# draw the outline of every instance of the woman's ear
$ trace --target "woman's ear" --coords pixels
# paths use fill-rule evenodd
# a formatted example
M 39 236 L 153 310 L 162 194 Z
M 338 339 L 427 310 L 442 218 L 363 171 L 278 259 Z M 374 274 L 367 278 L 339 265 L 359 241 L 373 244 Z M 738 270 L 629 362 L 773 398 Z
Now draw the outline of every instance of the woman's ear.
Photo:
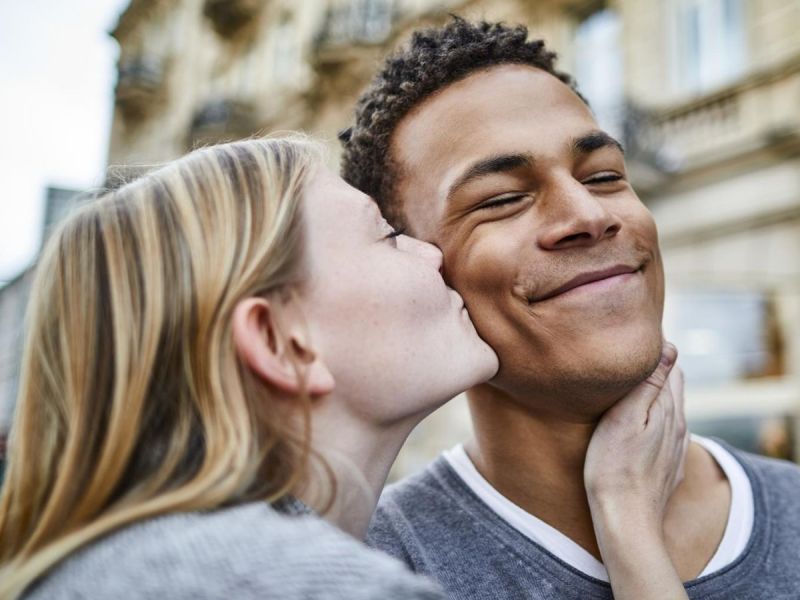
M 290 341 L 292 348 L 293 354 L 298 362 L 303 365 L 308 393 L 313 397 L 328 394 L 335 388 L 335 381 L 331 372 L 317 354 L 310 347 L 302 332 L 295 331 L 292 334 Z
M 234 310 L 232 327 L 233 341 L 240 358 L 254 374 L 266 383 L 282 391 L 292 394 L 298 394 L 303 388 L 303 374 L 309 395 L 317 396 L 329 393 L 334 387 L 333 377 L 327 367 L 311 349 L 299 330 L 299 323 L 289 324 L 289 331 L 282 331 L 277 322 L 272 303 L 268 299 L 257 297 L 250 297 L 238 303 Z M 296 369 L 296 365 L 301 367 L 300 372 Z

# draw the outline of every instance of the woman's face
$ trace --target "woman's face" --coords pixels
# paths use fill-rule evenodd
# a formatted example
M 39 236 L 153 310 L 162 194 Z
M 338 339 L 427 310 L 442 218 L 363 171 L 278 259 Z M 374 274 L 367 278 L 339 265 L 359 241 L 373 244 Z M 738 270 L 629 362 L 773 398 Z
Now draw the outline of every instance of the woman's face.
M 304 212 L 310 273 L 302 298 L 305 314 L 308 319 L 312 345 L 334 376 L 337 394 L 354 403 L 353 409 L 377 422 L 387 423 L 430 411 L 458 393 L 491 377 L 498 368 L 496 355 L 477 335 L 460 296 L 445 285 L 440 273 L 442 257 L 437 247 L 403 235 L 395 235 L 372 200 L 326 169 L 321 168 L 308 184 L 304 200 Z

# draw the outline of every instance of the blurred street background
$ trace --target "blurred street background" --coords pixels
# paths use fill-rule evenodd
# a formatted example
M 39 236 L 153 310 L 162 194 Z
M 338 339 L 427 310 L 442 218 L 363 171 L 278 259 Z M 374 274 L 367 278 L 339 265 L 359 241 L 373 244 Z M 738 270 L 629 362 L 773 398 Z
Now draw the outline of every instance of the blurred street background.
M 108 2 L 31 0 L 0 4 L 0 120 L 5 136 L 0 161 L 4 192 L 0 199 L 0 451 L 11 421 L 18 378 L 23 316 L 36 252 L 49 227 L 88 192 L 118 183 L 201 145 L 281 130 L 303 130 L 327 140 L 334 163 L 340 153 L 335 133 L 350 123 L 352 106 L 382 58 L 420 26 L 444 23 L 450 14 L 525 24 L 559 54 L 560 68 L 574 74 L 603 127 L 624 143 L 632 183 L 657 220 L 667 275 L 665 333 L 678 347 L 687 382 L 687 411 L 693 432 L 718 436 L 746 450 L 797 460 L 800 456 L 800 1 L 791 0 L 142 0 Z M 469 434 L 469 418 L 462 398 L 441 409 L 415 430 L 393 469 L 393 478 L 414 471 Z

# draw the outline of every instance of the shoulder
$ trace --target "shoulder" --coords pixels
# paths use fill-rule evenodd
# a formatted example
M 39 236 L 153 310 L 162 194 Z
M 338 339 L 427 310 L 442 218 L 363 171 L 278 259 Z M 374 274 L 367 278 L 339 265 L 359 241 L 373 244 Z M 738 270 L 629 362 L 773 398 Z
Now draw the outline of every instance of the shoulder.
M 293 517 L 279 514 L 263 502 L 206 513 L 189 513 L 166 516 L 136 524 L 109 535 L 73 555 L 42 580 L 32 591 L 31 599 L 68 596 L 135 598 L 166 597 L 179 599 L 229 597 L 244 598 L 364 598 L 383 597 L 438 598 L 435 587 L 427 581 L 416 578 L 397 562 L 368 548 L 317 517 L 307 516 Z M 386 589 L 393 590 L 394 595 L 385 596 Z
M 420 472 L 386 487 L 381 495 L 371 526 L 371 534 L 377 529 L 382 529 L 427 519 L 434 521 L 441 517 L 440 513 L 447 510 L 455 500 L 457 494 L 453 490 L 448 466 L 445 460 L 440 457 Z
M 797 464 L 784 460 L 775 459 L 753 454 L 725 445 L 726 449 L 734 456 L 743 467 L 751 483 L 757 518 L 759 513 L 768 519 L 762 523 L 773 523 L 779 536 L 793 536 L 800 535 L 800 503 L 796 502 L 800 494 L 800 468 Z
M 461 489 L 465 485 L 442 455 L 433 462 L 428 465 L 420 472 L 405 478 L 400 481 L 387 486 L 382 493 L 378 506 L 380 510 L 411 510 L 423 503 L 432 503 L 436 505 L 452 503 L 463 494 Z
M 779 492 L 786 491 L 800 491 L 800 466 L 790 461 L 766 457 L 743 451 L 726 444 L 726 448 L 745 468 L 749 472 L 750 476 L 762 480 L 765 485 Z
M 462 532 L 471 529 L 470 522 L 474 520 L 469 491 L 444 458 L 440 457 L 422 471 L 387 487 L 381 496 L 367 536 L 367 543 L 391 555 L 404 562 L 415 571 L 425 571 L 423 565 L 428 563 L 429 553 L 447 543 L 455 532 Z

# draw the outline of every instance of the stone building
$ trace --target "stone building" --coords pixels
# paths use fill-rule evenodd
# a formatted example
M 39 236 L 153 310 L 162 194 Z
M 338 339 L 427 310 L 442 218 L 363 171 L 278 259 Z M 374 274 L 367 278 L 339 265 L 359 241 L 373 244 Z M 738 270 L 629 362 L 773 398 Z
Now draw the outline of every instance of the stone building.
M 734 442 L 775 454 L 798 454 L 797 435 L 800 406 L 800 140 L 800 4 L 789 1 L 697 0 L 651 3 L 660 10 L 631 11 L 626 42 L 626 95 L 643 116 L 627 141 L 641 168 L 637 189 L 654 214 L 659 227 L 668 283 L 665 328 L 681 350 L 689 388 L 687 409 L 697 431 L 726 433 Z
M 777 454 L 791 454 L 800 417 L 800 7 L 796 0 L 326 0 L 301 2 L 285 0 L 132 0 L 112 34 L 120 44 L 119 75 L 109 157 L 111 183 L 202 144 L 279 130 L 302 129 L 330 141 L 332 163 L 338 155 L 336 132 L 349 123 L 351 107 L 381 58 L 420 25 L 443 23 L 450 13 L 525 24 L 560 54 L 560 67 L 575 74 L 603 126 L 625 143 L 632 181 L 659 223 L 668 283 L 665 330 L 679 346 L 687 379 L 687 410 L 696 430 L 722 434 L 745 447 Z M 426 421 L 413 435 L 397 466 L 400 473 L 413 469 L 469 430 L 463 402 L 455 402 Z
M 644 1 L 528 0 L 330 0 L 326 2 L 179 0 L 133 0 L 113 34 L 121 43 L 120 76 L 110 154 L 112 164 L 145 164 L 172 158 L 201 143 L 284 129 L 302 129 L 330 140 L 334 160 L 338 152 L 334 134 L 348 123 L 352 105 L 380 59 L 420 24 L 442 23 L 450 13 L 525 24 L 560 54 L 561 66 L 574 73 L 604 127 L 624 140 L 633 182 L 659 222 L 668 280 L 666 330 L 680 347 L 688 382 L 688 410 L 696 429 L 720 433 L 743 445 L 779 454 L 789 452 L 800 409 L 800 35 L 800 5 L 790 0 L 648 0 Z M 406 471 L 469 428 L 462 404 L 455 404 L 417 430 L 403 458 Z
M 24 317 L 34 274 L 34 267 L 29 267 L 5 284 L 0 290 L 0 460 L 2 456 L 2 440 L 10 427 L 14 405 L 19 384 L 20 366 L 22 358 Z M 79 201 L 81 196 L 76 190 L 54 187 L 48 187 L 46 191 L 44 220 L 42 226 L 42 241 L 46 240 L 48 231 Z

